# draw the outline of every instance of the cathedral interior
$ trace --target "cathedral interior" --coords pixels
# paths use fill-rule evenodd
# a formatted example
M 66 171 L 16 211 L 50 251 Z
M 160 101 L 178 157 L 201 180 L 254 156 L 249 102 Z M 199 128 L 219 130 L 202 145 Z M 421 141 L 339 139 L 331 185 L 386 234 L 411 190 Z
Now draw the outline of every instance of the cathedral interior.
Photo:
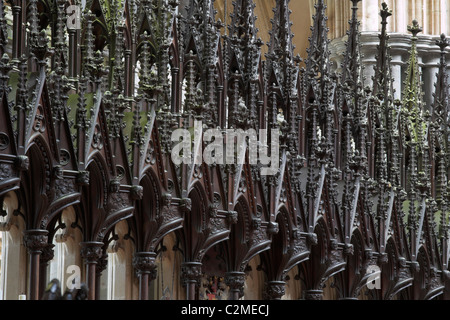
M 450 103 L 448 58 L 450 50 L 450 2 L 442 0 L 58 0 L 2 0 L 0 8 L 0 300 L 450 300 L 450 220 Z M 215 162 L 196 161 L 209 154 Z

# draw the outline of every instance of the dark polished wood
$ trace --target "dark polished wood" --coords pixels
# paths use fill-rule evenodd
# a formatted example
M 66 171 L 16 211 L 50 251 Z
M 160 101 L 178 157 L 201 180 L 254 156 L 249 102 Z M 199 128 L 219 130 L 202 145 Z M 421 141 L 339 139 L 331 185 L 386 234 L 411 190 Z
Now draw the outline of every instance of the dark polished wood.
M 133 243 L 133 264 L 139 284 L 139 300 L 149 300 L 152 281 L 158 278 L 157 257 L 162 254 L 166 235 L 174 235 L 177 244 L 171 249 L 182 255 L 178 272 L 188 300 L 198 299 L 203 277 L 220 278 L 229 289 L 231 299 L 242 299 L 251 259 L 259 258 L 258 272 L 265 273 L 264 298 L 278 300 L 286 294 L 288 281 L 301 283 L 303 299 L 323 300 L 325 287 L 331 283 L 339 299 L 356 299 L 364 295 L 374 299 L 448 299 L 449 285 L 448 219 L 450 195 L 449 122 L 450 106 L 447 68 L 448 39 L 443 35 L 435 42 L 440 58 L 433 103 L 427 105 L 423 100 L 417 44 L 422 29 L 415 20 L 408 29 L 412 35 L 404 91 L 395 101 L 387 25 L 391 12 L 384 2 L 380 10 L 382 24 L 373 80 L 364 78 L 357 0 L 351 0 L 352 15 L 340 73 L 332 68 L 324 0 L 316 0 L 308 54 L 305 60 L 295 55 L 288 0 L 277 0 L 266 55 L 256 25 L 254 0 L 236 0 L 228 26 L 216 18 L 213 0 L 86 1 L 86 9 L 81 11 L 79 30 L 68 24 L 67 7 L 76 1 L 62 0 L 10 0 L 0 2 L 0 201 L 9 193 L 16 193 L 20 208 L 15 212 L 25 220 L 24 243 L 29 253 L 29 298 L 59 300 L 56 280 L 45 289 L 46 273 L 58 220 L 65 209 L 73 207 L 82 236 L 80 251 L 86 268 L 83 291 L 66 293 L 66 299 L 99 299 L 100 276 L 107 266 L 107 253 L 116 225 L 124 220 L 129 228 L 127 238 Z M 264 174 L 265 163 L 252 163 L 252 137 L 243 140 L 230 138 L 213 152 L 216 156 L 234 141 L 251 145 L 244 154 L 233 150 L 243 161 L 211 163 L 193 161 L 212 151 L 207 141 L 198 142 L 195 138 L 212 129 L 217 140 L 228 131 L 260 134 L 260 129 L 267 129 L 267 139 L 257 147 L 260 156 L 267 144 L 270 156 L 278 152 L 271 164 L 280 163 L 271 174 Z M 175 163 L 172 153 L 177 149 L 171 135 L 178 129 L 188 132 L 191 161 Z M 379 286 L 371 291 L 372 272 L 380 271 Z M 7 23 L 5 12 L 11 12 L 12 25 Z M 287 276 L 292 270 L 296 281 Z

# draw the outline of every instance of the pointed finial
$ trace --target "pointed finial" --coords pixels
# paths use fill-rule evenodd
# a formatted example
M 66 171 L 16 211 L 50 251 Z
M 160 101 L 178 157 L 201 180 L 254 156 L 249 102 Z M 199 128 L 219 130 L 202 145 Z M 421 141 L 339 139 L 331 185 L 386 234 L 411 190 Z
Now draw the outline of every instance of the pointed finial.
M 445 50 L 449 45 L 450 47 L 450 42 L 447 38 L 445 34 L 441 34 L 440 39 L 436 40 L 436 45 L 440 47 L 441 51 L 441 52 L 445 52 Z
M 408 27 L 408 31 L 411 32 L 413 36 L 413 40 L 417 40 L 417 35 L 423 31 L 423 28 L 419 26 L 419 24 L 417 20 L 413 20 L 412 22 L 413 24 L 409 26 Z
M 387 18 L 391 16 L 392 16 L 392 10 L 389 9 L 387 4 L 384 1 L 382 4 L 382 8 L 380 12 L 380 15 L 382 19 L 382 24 L 387 24 Z

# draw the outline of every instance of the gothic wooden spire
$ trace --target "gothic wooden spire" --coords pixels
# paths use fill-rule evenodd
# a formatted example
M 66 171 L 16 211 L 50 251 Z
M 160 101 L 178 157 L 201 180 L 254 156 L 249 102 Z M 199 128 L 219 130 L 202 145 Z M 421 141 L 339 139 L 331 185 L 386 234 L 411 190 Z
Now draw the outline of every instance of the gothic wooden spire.
M 399 181 L 399 171 L 398 156 L 399 148 L 398 144 L 399 132 L 399 114 L 401 102 L 398 100 L 394 100 L 393 78 L 392 77 L 390 48 L 389 41 L 390 37 L 387 31 L 388 18 L 392 15 L 392 12 L 384 2 L 380 11 L 382 29 L 379 37 L 380 41 L 376 58 L 377 61 L 374 67 L 373 86 L 371 94 L 371 103 L 374 107 L 373 112 L 373 124 L 380 129 L 376 129 L 378 152 L 375 158 L 382 163 L 383 169 L 380 170 L 386 173 L 385 177 L 391 184 L 398 185 Z M 379 147 L 383 139 L 383 148 Z
M 441 53 L 439 68 L 435 85 L 434 101 L 432 107 L 431 121 L 434 125 L 433 132 L 437 137 L 436 141 L 432 141 L 432 146 L 437 142 L 440 146 L 434 146 L 439 148 L 440 152 L 434 157 L 437 162 L 436 191 L 436 199 L 438 207 L 441 212 L 440 225 L 441 237 L 445 243 L 445 247 L 443 244 L 443 250 L 447 249 L 448 233 L 448 200 L 449 192 L 447 185 L 450 178 L 448 174 L 449 154 L 449 139 L 450 102 L 448 76 L 446 73 L 447 68 L 446 53 L 446 48 L 450 45 L 449 41 L 443 33 L 440 38 L 436 41 L 436 45 L 440 47 Z M 443 262 L 444 266 L 447 266 L 448 252 L 443 252 L 445 259 Z
M 437 75 L 437 80 L 435 86 L 434 101 L 432 111 L 432 121 L 435 122 L 437 121 L 440 125 L 444 126 L 443 128 L 446 132 L 448 128 L 448 123 L 450 110 L 449 89 L 448 76 L 446 72 L 447 67 L 446 54 L 446 48 L 450 45 L 449 41 L 443 33 L 438 41 L 436 41 L 436 45 L 440 47 L 441 51 L 441 54 L 439 66 L 439 71 Z
M 93 24 L 96 16 L 89 11 L 84 17 L 86 26 L 84 31 L 85 43 L 84 47 L 83 64 L 82 75 L 86 77 L 89 81 L 93 82 L 93 77 L 92 72 L 95 67 L 94 62 L 94 45 L 95 37 L 93 33 Z
M 228 41 L 228 48 L 235 54 L 236 62 L 246 81 L 256 81 L 258 74 L 258 68 L 260 64 L 260 48 L 263 44 L 261 39 L 257 36 L 258 30 L 256 27 L 256 18 L 254 11 L 256 6 L 253 0 L 238 0 L 233 2 L 234 8 L 233 12 L 231 14 L 231 23 L 228 27 L 229 33 L 226 38 Z
M 283 0 L 279 1 L 276 1 L 276 6 L 273 10 L 275 18 L 271 19 L 272 24 L 272 28 L 270 32 L 270 39 L 267 57 L 273 61 L 277 61 L 281 63 L 284 61 L 292 61 L 294 57 L 294 51 L 295 47 L 293 43 L 293 38 L 294 36 L 291 29 L 292 23 L 290 17 L 291 11 L 289 8 L 289 4 L 290 0 Z
M 186 23 L 185 35 L 184 36 L 186 43 L 185 45 L 188 51 L 194 49 L 190 46 L 189 42 L 193 40 L 195 45 L 196 52 L 199 56 L 205 65 L 214 64 L 215 54 L 219 38 L 215 17 L 216 11 L 214 8 L 214 0 L 189 0 L 189 4 L 186 8 L 189 19 Z
M 255 16 L 254 11 L 256 6 L 253 0 L 237 0 L 233 2 L 234 9 L 232 13 L 230 14 L 231 18 L 231 23 L 228 27 L 230 37 L 236 39 L 231 42 L 235 45 L 243 49 L 246 45 L 246 43 L 255 41 L 257 38 L 257 34 L 258 30 L 256 27 L 256 21 L 257 17 Z
M 272 28 L 270 32 L 270 39 L 268 46 L 266 75 L 268 88 L 271 99 L 269 103 L 269 123 L 275 126 L 280 125 L 285 136 L 287 144 L 293 146 L 295 138 L 297 106 L 297 84 L 299 80 L 299 69 L 297 64 L 301 61 L 299 56 L 295 57 L 293 41 L 294 36 L 291 29 L 292 23 L 290 17 L 289 0 L 276 1 L 276 6 L 273 10 L 275 17 L 271 20 Z M 279 94 L 279 98 L 274 97 Z M 295 148 L 291 148 L 293 152 Z
M 413 138 L 420 142 L 419 138 L 423 133 L 423 123 L 419 121 L 423 114 L 424 110 L 423 94 L 422 87 L 420 66 L 418 61 L 417 42 L 418 38 L 417 35 L 423 30 L 415 19 L 412 25 L 408 27 L 408 31 L 412 33 L 411 41 L 412 41 L 410 52 L 410 56 L 406 75 L 405 86 L 403 93 L 403 108 L 409 113 L 409 117 L 412 124 L 410 128 L 415 136 Z
M 307 83 L 305 88 L 307 91 L 312 88 L 316 100 L 327 103 L 329 99 L 329 94 L 328 89 L 329 83 L 328 78 L 330 74 L 330 57 L 328 33 L 329 30 L 327 26 L 326 6 L 323 0 L 317 0 L 315 7 L 316 12 L 313 16 L 312 34 L 309 38 L 310 45 L 307 51 L 308 56 L 306 60 L 306 71 Z
M 361 0 L 351 0 L 352 4 L 352 17 L 349 23 L 350 26 L 347 32 L 348 40 L 346 43 L 346 51 L 344 56 L 343 71 L 341 78 L 343 103 L 345 104 L 345 111 L 351 114 L 353 123 L 356 125 L 353 131 L 355 146 L 364 158 L 366 153 L 364 140 L 366 139 L 363 128 L 367 123 L 366 119 L 367 113 L 365 107 L 365 100 L 363 68 L 361 60 L 361 51 L 359 27 L 360 23 L 357 18 L 358 4 Z M 344 111 L 342 106 L 341 111 Z
M 283 86 L 282 90 L 286 100 L 292 94 L 293 86 L 297 80 L 298 69 L 295 64 L 296 63 L 301 61 L 300 56 L 294 56 L 295 45 L 293 43 L 294 35 L 291 30 L 292 22 L 290 18 L 291 11 L 289 8 L 289 4 L 290 0 L 284 0 L 280 1 L 276 1 L 276 6 L 273 10 L 275 16 L 271 20 L 272 24 L 272 28 L 269 32 L 270 36 L 270 40 L 268 44 L 268 52 L 266 55 L 268 65 L 267 72 L 269 73 L 273 72 L 278 81 L 278 85 Z
M 375 73 L 373 80 L 373 88 L 372 93 L 381 101 L 386 102 L 393 98 L 393 88 L 392 84 L 393 80 L 391 76 L 391 59 L 389 41 L 390 37 L 387 33 L 387 19 L 392 15 L 392 11 L 388 7 L 386 3 L 383 3 L 380 15 L 382 19 L 381 23 L 382 27 L 381 34 L 379 35 L 380 41 L 376 58 L 377 63 L 374 67 Z
M 351 0 L 352 4 L 352 17 L 349 23 L 350 27 L 347 32 L 348 38 L 346 45 L 347 49 L 344 57 L 343 70 L 341 82 L 351 88 L 353 92 L 356 92 L 357 85 L 358 86 L 364 87 L 363 70 L 361 62 L 361 47 L 359 27 L 360 23 L 357 18 L 358 4 L 362 0 Z
M 67 95 L 69 88 L 68 80 L 66 76 L 67 62 L 67 47 L 65 35 L 66 35 L 65 28 L 65 19 L 66 15 L 65 8 L 65 0 L 58 0 L 56 4 L 57 17 L 56 30 L 56 38 L 54 48 L 55 52 L 53 62 L 55 71 L 50 75 L 51 91 L 53 98 L 52 109 L 54 119 L 58 122 L 62 121 L 65 119 Z
M 110 79 L 110 85 L 109 90 L 105 94 L 105 99 L 108 115 L 109 132 L 112 138 L 119 138 L 122 127 L 122 121 L 126 107 L 127 107 L 124 97 L 124 89 L 125 85 L 124 80 L 124 68 L 123 61 L 124 55 L 123 40 L 124 26 L 116 22 L 111 42 L 112 55 L 111 55 L 110 60 L 112 60 L 111 67 L 112 72 L 109 73 Z
M 188 6 L 186 6 L 187 14 L 188 19 L 184 21 L 185 25 L 183 37 L 184 39 L 184 50 L 186 55 L 185 59 L 195 59 L 199 61 L 203 67 L 201 71 L 202 75 L 202 85 L 196 88 L 196 92 L 191 92 L 191 94 L 196 96 L 198 101 L 194 109 L 191 108 L 197 118 L 201 117 L 207 126 L 211 127 L 215 126 L 218 121 L 218 115 L 215 86 L 216 74 L 216 66 L 218 62 L 218 54 L 221 23 L 215 21 L 215 17 L 216 11 L 214 7 L 214 0 L 190 0 Z
M 244 101 L 236 103 L 236 100 L 230 100 L 229 110 L 231 110 L 231 117 L 239 121 L 235 125 L 242 127 L 250 125 L 254 128 L 258 128 L 258 122 L 257 97 L 259 93 L 256 84 L 259 80 L 259 71 L 261 64 L 261 47 L 263 43 L 257 34 L 255 10 L 255 4 L 253 0 L 238 0 L 233 2 L 234 9 L 231 15 L 231 24 L 228 26 L 229 34 L 225 36 L 225 45 L 228 50 L 226 58 L 230 60 L 227 76 L 232 86 L 238 85 L 238 78 L 242 79 L 243 87 L 240 89 L 248 88 L 248 94 L 243 95 Z M 246 117 L 241 117 L 243 112 L 250 112 L 250 118 Z M 241 116 L 238 116 L 239 112 Z
M 84 16 L 85 20 L 85 41 L 82 72 L 78 84 L 78 100 L 76 114 L 75 127 L 77 130 L 77 140 L 76 138 L 78 159 L 84 159 L 85 155 L 85 145 L 87 141 L 90 124 L 88 112 L 88 98 L 87 94 L 90 92 L 89 85 L 92 81 L 91 77 L 91 73 L 94 66 L 94 55 L 93 48 L 94 44 L 93 27 L 93 22 L 95 17 L 90 11 Z

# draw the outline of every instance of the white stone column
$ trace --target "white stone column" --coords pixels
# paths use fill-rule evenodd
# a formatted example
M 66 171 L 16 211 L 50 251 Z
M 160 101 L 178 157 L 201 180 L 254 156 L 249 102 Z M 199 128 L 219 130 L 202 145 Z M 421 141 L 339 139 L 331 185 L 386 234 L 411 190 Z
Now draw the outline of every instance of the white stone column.
M 395 3 L 395 17 L 394 15 L 395 23 L 395 32 L 403 33 L 407 33 L 407 25 L 411 22 L 407 20 L 411 20 L 413 19 L 409 19 L 408 14 L 410 4 L 410 0 L 396 0 Z
M 390 0 L 384 0 L 382 1 L 378 1 L 378 12 L 379 13 L 381 7 L 381 3 L 384 2 L 386 3 L 388 7 L 392 12 L 392 15 L 389 19 L 388 17 L 387 31 L 388 33 L 395 32 L 396 30 L 397 12 L 395 4 L 396 1 Z M 373 1 L 376 2 L 377 2 L 377 1 Z
M 378 51 L 377 47 L 379 44 L 379 38 L 377 32 L 362 32 L 360 39 L 362 46 L 362 55 L 363 53 L 362 63 L 365 69 L 364 68 L 365 86 L 372 86 L 373 81 L 373 77 L 375 73 L 374 68 L 376 65 L 376 56 Z
M 398 33 L 394 33 L 390 35 L 389 45 L 391 48 L 391 55 L 392 59 L 391 62 L 392 78 L 394 79 L 393 86 L 395 91 L 394 95 L 394 99 L 401 99 L 403 87 L 403 81 L 405 73 L 407 63 L 409 56 L 408 54 L 411 47 L 410 35 L 406 34 Z
M 370 0 L 363 0 L 362 3 L 362 22 L 361 26 L 363 31 L 376 31 L 380 30 L 380 15 L 379 17 L 380 7 L 378 1 Z
M 442 33 L 450 34 L 450 2 L 449 4 L 448 0 L 441 0 L 441 4 L 442 8 L 441 13 L 441 19 L 442 17 L 441 23 Z
M 410 2 L 411 4 L 410 16 L 408 20 L 408 25 L 411 25 L 412 20 L 417 20 L 420 26 L 424 29 L 423 33 L 427 32 L 425 27 L 426 23 L 426 19 L 424 19 L 424 13 L 423 15 L 424 5 L 423 0 L 415 0 Z
M 418 49 L 419 57 L 422 61 L 421 65 L 422 67 L 422 76 L 424 97 L 424 101 L 428 110 L 433 102 L 433 94 L 435 91 L 436 75 L 439 70 L 440 52 L 440 48 L 435 44 L 438 37 L 423 36 L 419 38 L 418 45 Z
M 391 66 L 392 72 L 393 85 L 394 93 L 394 99 L 400 99 L 403 87 L 402 82 L 403 84 L 403 69 L 404 63 L 403 56 L 399 54 L 397 54 L 392 56 Z

